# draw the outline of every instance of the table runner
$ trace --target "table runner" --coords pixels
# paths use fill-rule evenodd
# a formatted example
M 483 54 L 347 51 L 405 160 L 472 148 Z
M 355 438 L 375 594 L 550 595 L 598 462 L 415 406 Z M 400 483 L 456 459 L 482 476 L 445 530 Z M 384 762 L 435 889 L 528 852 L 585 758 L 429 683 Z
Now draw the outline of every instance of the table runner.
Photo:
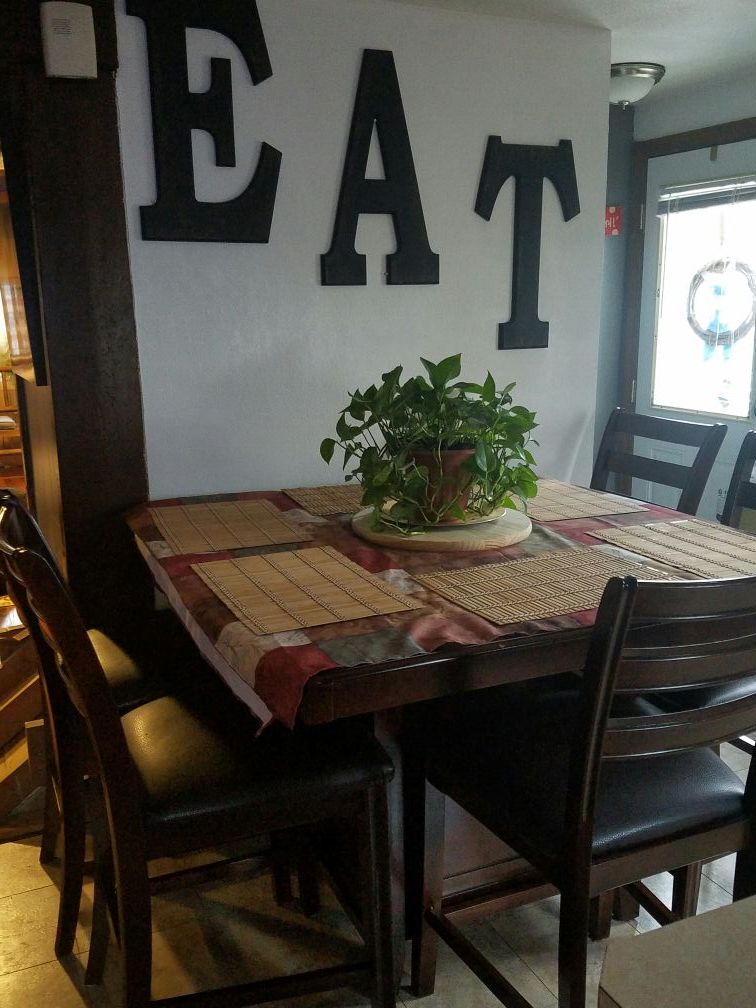
M 656 522 L 631 528 L 594 531 L 591 535 L 644 556 L 708 578 L 726 578 L 756 574 L 756 538 L 724 526 L 711 524 L 694 519 L 672 522 Z
M 538 495 L 527 503 L 527 511 L 531 519 L 541 522 L 622 514 L 647 511 L 648 506 L 634 501 L 552 479 L 538 479 Z
M 245 625 L 258 634 L 269 634 L 420 608 L 418 603 L 360 567 L 331 547 L 323 547 L 194 564 L 193 568 Z
M 362 486 L 358 484 L 342 484 L 313 487 L 287 488 L 282 491 L 297 502 L 311 514 L 321 516 L 328 516 L 356 512 L 362 505 Z
M 278 509 L 268 500 L 252 501 L 221 501 L 171 506 L 151 510 L 151 514 L 172 551 L 177 554 L 200 553 L 306 541 L 309 537 L 286 523 Z
M 669 580 L 672 576 L 602 551 L 596 547 L 580 547 L 518 560 L 472 567 L 462 570 L 417 576 L 420 582 L 459 605 L 497 624 L 504 624 L 544 619 L 597 607 L 610 576 L 632 575 L 640 579 Z

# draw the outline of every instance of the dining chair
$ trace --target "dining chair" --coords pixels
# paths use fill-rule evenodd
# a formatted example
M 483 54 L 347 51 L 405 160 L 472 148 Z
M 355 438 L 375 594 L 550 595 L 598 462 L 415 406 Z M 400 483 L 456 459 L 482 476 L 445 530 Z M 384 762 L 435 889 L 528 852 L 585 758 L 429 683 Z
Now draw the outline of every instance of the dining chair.
M 723 524 L 733 528 L 740 528 L 745 512 L 752 510 L 756 516 L 756 480 L 754 476 L 754 467 L 756 463 L 756 431 L 750 431 L 745 436 L 734 467 L 720 520 Z M 708 689 L 698 691 L 696 695 L 699 703 L 716 704 L 736 699 L 741 692 L 750 688 L 750 683 L 737 682 L 732 684 L 718 685 Z M 675 710 L 690 705 L 691 698 L 687 691 L 669 693 L 656 701 L 667 710 Z M 750 735 L 729 739 L 730 744 L 751 756 L 756 752 L 756 742 Z
M 46 780 L 40 860 L 44 865 L 54 862 L 59 847 L 60 896 L 55 947 L 59 950 L 68 948 L 75 932 L 84 878 L 86 833 L 84 803 L 87 774 L 71 781 L 65 797 L 62 785 L 61 761 L 66 758 L 55 741 L 50 707 L 49 684 L 55 673 L 49 666 L 54 660 L 40 633 L 38 624 L 35 620 L 28 628 L 40 661 L 40 678 L 46 741 Z M 124 712 L 165 692 L 165 685 L 156 668 L 146 669 L 104 632 L 98 629 L 89 629 L 87 634 L 104 672 L 110 693 L 119 711 Z M 0 488 L 0 536 L 12 547 L 29 547 L 43 557 L 62 579 L 52 551 L 36 521 L 11 490 Z M 167 668 L 167 648 L 163 648 L 163 666 Z M 79 792 L 75 799 L 72 790 Z
M 597 454 L 590 485 L 593 490 L 608 490 L 610 474 L 646 480 L 650 482 L 679 489 L 681 493 L 675 509 L 688 514 L 696 513 L 716 456 L 728 428 L 723 424 L 703 424 L 633 413 L 617 406 L 608 420 Z M 686 465 L 649 457 L 636 453 L 635 438 L 644 438 L 669 444 L 698 448 L 692 464 Z
M 169 689 L 162 672 L 170 665 L 180 664 L 185 669 L 194 656 L 180 644 L 180 637 L 167 625 L 153 626 L 151 630 L 151 652 L 146 656 L 140 655 L 138 660 L 103 630 L 93 629 L 87 631 L 103 668 L 116 707 L 122 714 Z M 35 519 L 10 489 L 0 489 L 0 534 L 10 545 L 27 547 L 42 555 L 62 581 L 62 575 L 51 548 Z M 39 861 L 44 865 L 54 862 L 58 834 L 66 825 L 61 820 L 59 801 L 60 783 L 52 754 L 53 748 L 48 733 L 50 720 L 48 715 L 45 692 L 42 686 L 42 701 L 46 743 L 46 774 L 41 844 L 39 850 Z M 76 890 L 77 884 L 72 880 L 69 886 L 64 881 L 74 869 L 73 838 L 69 837 L 69 842 L 60 844 L 63 852 L 60 861 L 63 891 Z M 81 892 L 82 878 L 77 885 Z M 34 641 L 39 652 L 39 641 Z
M 480 691 L 447 708 L 447 717 L 427 717 L 425 744 L 424 846 L 415 868 L 422 879 L 413 918 L 423 924 L 413 936 L 413 991 L 420 995 L 433 991 L 437 940 L 439 934 L 504 1004 L 520 1008 L 529 1004 L 462 934 L 453 918 L 503 896 L 494 886 L 442 898 L 444 796 L 448 796 L 532 864 L 560 895 L 559 1008 L 585 1008 L 588 911 L 593 898 L 623 886 L 664 924 L 695 911 L 693 899 L 682 900 L 674 913 L 637 880 L 671 869 L 696 890 L 697 870 L 685 873 L 685 867 L 738 850 L 734 887 L 735 900 L 756 892 L 756 771 L 750 772 L 745 786 L 710 747 L 756 726 L 756 577 L 704 582 L 640 582 L 613 577 L 603 595 L 582 675 L 555 677 L 513 688 Z M 647 699 L 690 685 L 750 681 L 750 687 L 734 701 L 668 713 Z
M 101 908 L 108 904 L 114 909 L 114 930 L 121 950 L 123 1003 L 126 1008 L 147 1008 L 151 1001 L 151 919 L 149 861 L 159 857 L 180 857 L 210 848 L 336 818 L 349 818 L 361 857 L 361 923 L 366 952 L 363 960 L 180 998 L 182 1004 L 244 1005 L 362 983 L 369 987 L 373 1008 L 391 1008 L 395 1005 L 390 897 L 389 829 L 386 787 L 394 768 L 371 734 L 355 723 L 293 732 L 275 725 L 256 738 L 257 722 L 232 698 L 222 707 L 215 702 L 202 712 L 175 695 L 159 697 L 119 715 L 96 652 L 67 589 L 48 560 L 31 550 L 14 546 L 0 539 L 9 591 L 27 625 L 37 622 L 51 657 L 44 665 L 55 745 L 61 768 L 65 815 L 83 816 L 79 782 L 90 758 L 94 758 L 103 805 L 104 844 L 99 844 L 88 980 L 95 982 L 101 978 L 108 938 L 107 919 Z M 69 933 L 66 948 L 55 948 L 58 955 L 71 951 L 74 935 Z
M 734 528 L 743 528 L 744 510 L 755 512 L 752 517 L 756 517 L 756 477 L 753 472 L 756 465 L 756 430 L 751 430 L 745 436 L 736 461 L 728 489 L 722 514 L 720 520 L 724 525 Z

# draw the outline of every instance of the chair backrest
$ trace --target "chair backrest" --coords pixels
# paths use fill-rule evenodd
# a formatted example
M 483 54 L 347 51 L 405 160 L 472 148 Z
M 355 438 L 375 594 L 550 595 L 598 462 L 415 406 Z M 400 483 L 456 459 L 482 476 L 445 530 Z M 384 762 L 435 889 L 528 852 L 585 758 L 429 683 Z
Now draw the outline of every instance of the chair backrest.
M 133 765 L 129 755 L 120 719 L 103 670 L 75 604 L 59 573 L 46 558 L 31 549 L 16 546 L 6 538 L 6 532 L 15 520 L 7 503 L 0 503 L 0 553 L 9 592 L 39 651 L 55 749 L 55 757 L 63 788 L 66 784 L 66 766 L 71 763 L 72 753 L 83 753 L 82 736 L 87 735 L 89 743 L 86 751 L 92 753 L 97 763 L 112 826 L 119 820 L 119 834 L 123 835 L 140 820 L 141 813 L 138 802 L 139 789 Z M 67 772 L 81 775 L 81 768 L 74 765 Z
M 60 568 L 48 543 L 36 520 L 10 489 L 0 487 L 0 504 L 9 509 L 4 521 L 3 538 L 12 546 L 29 548 L 43 557 L 56 572 L 60 574 Z
M 612 412 L 605 429 L 596 459 L 590 486 L 594 489 L 606 490 L 611 473 L 645 480 L 682 490 L 676 509 L 686 513 L 695 514 L 718 451 L 728 428 L 723 424 L 702 424 L 636 414 L 619 407 Z M 698 448 L 693 463 L 689 466 L 635 454 L 634 437 L 639 437 Z
M 602 760 L 626 759 L 707 747 L 747 733 L 756 727 L 756 576 L 714 581 L 640 582 L 631 577 L 611 579 L 603 595 L 582 679 L 583 700 L 573 742 L 568 815 L 579 834 L 581 821 L 589 833 Z M 704 694 L 697 689 L 724 685 L 739 685 L 732 700 L 669 712 L 653 705 L 654 694 L 680 690 L 694 705 Z
M 752 430 L 746 434 L 737 458 L 729 486 L 721 519 L 722 523 L 731 527 L 740 528 L 743 521 L 743 510 L 753 511 L 756 518 L 756 479 L 754 475 L 754 466 L 756 466 L 756 431 Z

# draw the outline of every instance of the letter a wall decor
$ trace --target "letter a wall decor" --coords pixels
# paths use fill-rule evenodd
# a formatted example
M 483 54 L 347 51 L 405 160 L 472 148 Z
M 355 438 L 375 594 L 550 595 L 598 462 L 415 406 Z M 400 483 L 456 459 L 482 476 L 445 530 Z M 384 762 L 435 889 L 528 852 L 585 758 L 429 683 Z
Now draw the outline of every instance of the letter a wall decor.
M 548 322 L 539 320 L 538 308 L 543 182 L 547 177 L 557 190 L 565 222 L 580 213 L 576 176 L 571 140 L 561 140 L 557 147 L 504 144 L 499 137 L 489 135 L 475 208 L 485 220 L 489 221 L 501 187 L 511 176 L 515 178 L 513 261 L 510 320 L 499 325 L 498 349 L 539 348 L 548 347 Z
M 157 199 L 154 205 L 139 208 L 144 240 L 264 243 L 269 239 L 282 153 L 263 142 L 258 163 L 250 184 L 239 196 L 224 202 L 201 202 L 195 198 L 191 129 L 206 130 L 214 140 L 216 164 L 227 167 L 236 165 L 231 82 L 231 63 L 228 59 L 211 58 L 211 87 L 204 93 L 189 92 L 186 44 L 186 28 L 204 28 L 218 32 L 233 41 L 243 55 L 255 86 L 273 75 L 255 0 L 170 0 L 127 0 L 126 13 L 142 18 L 146 26 L 154 142 Z
M 438 256 L 430 249 L 393 54 L 388 51 L 364 50 L 330 250 L 321 257 L 321 281 L 323 285 L 366 285 L 366 257 L 355 252 L 355 241 L 359 215 L 363 213 L 391 214 L 398 248 L 386 258 L 388 284 L 437 284 L 439 280 Z M 377 134 L 384 166 L 385 179 L 365 178 L 374 125 Z

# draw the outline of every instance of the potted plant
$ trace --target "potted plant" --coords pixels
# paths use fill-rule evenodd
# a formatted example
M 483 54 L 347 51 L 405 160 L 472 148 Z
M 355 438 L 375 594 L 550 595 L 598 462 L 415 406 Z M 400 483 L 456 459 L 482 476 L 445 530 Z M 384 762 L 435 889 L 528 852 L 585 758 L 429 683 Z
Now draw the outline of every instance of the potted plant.
M 460 353 L 435 364 L 421 358 L 427 377 L 420 375 L 401 382 L 401 365 L 382 375 L 382 384 L 352 393 L 336 424 L 336 438 L 323 439 L 320 454 L 329 464 L 338 445 L 344 452 L 344 469 L 354 460 L 358 465 L 345 476 L 347 480 L 358 479 L 363 488 L 363 503 L 373 507 L 373 524 L 407 532 L 441 523 L 460 522 L 491 515 L 500 508 L 516 507 L 515 498 L 523 500 L 536 494 L 534 459 L 528 448 L 536 414 L 512 403 L 513 382 L 499 391 L 490 372 L 482 385 L 458 380 L 461 370 Z

